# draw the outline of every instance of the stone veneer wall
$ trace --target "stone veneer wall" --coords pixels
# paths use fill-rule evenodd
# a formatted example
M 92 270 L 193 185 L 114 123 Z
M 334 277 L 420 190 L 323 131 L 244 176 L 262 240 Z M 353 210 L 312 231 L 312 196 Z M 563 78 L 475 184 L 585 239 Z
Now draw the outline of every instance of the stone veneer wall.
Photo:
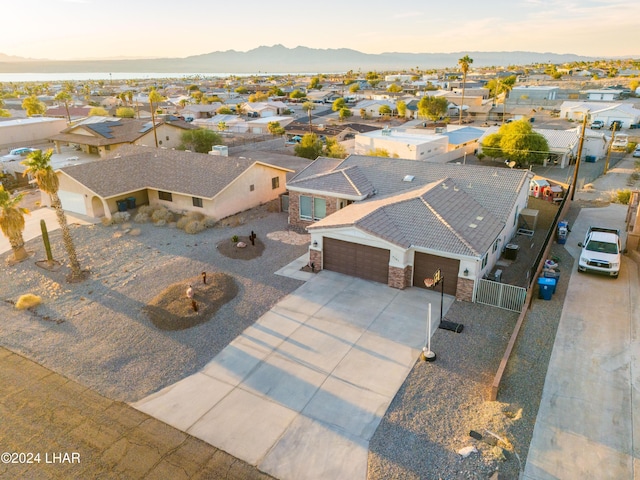
M 389 268 L 388 282 L 388 286 L 395 288 L 402 289 L 411 286 L 412 270 L 412 266 L 407 266 L 403 268 L 391 266 Z
M 289 192 L 289 225 L 292 230 L 302 233 L 306 233 L 306 227 L 314 223 L 313 221 L 300 219 L 300 192 Z M 338 199 L 334 197 L 315 195 L 308 195 L 314 198 L 326 199 L 326 216 L 329 216 L 337 211 L 337 207 Z
M 314 263 L 314 271 L 318 271 L 322 270 L 322 265 L 323 267 L 322 261 L 323 257 L 322 256 L 322 251 L 317 250 L 313 249 L 310 249 L 309 252 L 310 263 Z
M 474 281 L 473 279 L 458 277 L 457 288 L 456 299 L 471 302 L 473 299 L 473 295 Z

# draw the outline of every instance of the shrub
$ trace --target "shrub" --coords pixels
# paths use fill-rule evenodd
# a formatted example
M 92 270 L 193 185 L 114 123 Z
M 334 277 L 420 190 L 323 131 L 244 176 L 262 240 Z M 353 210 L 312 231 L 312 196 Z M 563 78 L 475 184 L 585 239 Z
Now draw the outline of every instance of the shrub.
M 622 190 L 618 190 L 615 194 L 615 197 L 613 201 L 616 203 L 619 203 L 624 205 L 628 205 L 630 200 L 631 192 L 630 190 L 626 189 Z
M 134 222 L 139 223 L 145 223 L 149 222 L 150 218 L 148 214 L 146 213 L 138 212 L 135 217 L 134 220 Z
M 200 212 L 192 211 L 190 211 L 186 213 L 186 216 L 192 220 L 195 220 L 200 221 L 204 220 L 205 216 Z
M 149 215 L 150 217 L 156 208 L 152 206 L 148 205 L 143 205 L 138 208 L 138 214 L 143 213 Z
M 42 303 L 41 297 L 33 294 L 27 294 L 20 296 L 18 300 L 15 305 L 17 309 L 22 310 L 36 307 Z
M 206 217 L 204 220 L 205 227 L 208 228 L 212 228 L 214 227 L 216 223 L 215 219 L 214 219 L 210 217 Z
M 141 234 L 141 230 L 138 228 L 134 228 L 136 229 L 132 229 L 127 233 L 132 236 L 139 236 Z
M 196 220 L 194 220 L 190 222 L 185 226 L 184 231 L 189 234 L 196 234 L 206 229 L 204 222 Z
M 102 225 L 106 227 L 114 224 L 114 222 L 113 218 L 107 217 L 103 217 L 101 220 Z
M 172 221 L 173 219 L 173 214 L 167 209 L 163 207 L 160 207 L 152 213 L 151 218 L 154 222 L 158 221 L 163 220 L 167 223 Z
M 114 223 L 118 224 L 122 224 L 130 220 L 130 214 L 127 212 L 117 212 L 112 216 Z
M 238 243 L 239 239 L 238 235 L 233 235 L 231 239 L 232 243 Z
M 190 224 L 191 219 L 186 216 L 182 216 L 178 221 L 177 220 L 176 227 L 180 229 L 184 229 L 189 222 Z
M 154 222 L 154 226 L 164 226 L 168 223 L 164 220 L 162 219 Z

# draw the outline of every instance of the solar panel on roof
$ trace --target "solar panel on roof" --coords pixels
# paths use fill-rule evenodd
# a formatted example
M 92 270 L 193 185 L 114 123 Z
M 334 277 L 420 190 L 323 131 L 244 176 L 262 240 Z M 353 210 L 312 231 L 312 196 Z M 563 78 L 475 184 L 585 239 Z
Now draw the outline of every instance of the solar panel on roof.
M 148 131 L 153 128 L 153 124 L 152 122 L 148 122 L 144 124 L 143 124 L 142 128 L 137 132 L 139 133 L 144 133 Z

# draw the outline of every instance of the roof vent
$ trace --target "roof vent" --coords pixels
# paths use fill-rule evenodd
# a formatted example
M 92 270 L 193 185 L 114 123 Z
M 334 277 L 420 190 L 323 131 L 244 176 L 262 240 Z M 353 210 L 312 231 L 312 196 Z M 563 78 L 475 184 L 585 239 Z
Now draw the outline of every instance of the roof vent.
M 404 182 L 412 182 L 414 180 L 415 176 L 413 175 L 405 175 L 405 177 L 403 179 Z
M 471 223 L 470 225 L 469 223 L 469 228 L 477 228 L 477 224 L 475 224 Z

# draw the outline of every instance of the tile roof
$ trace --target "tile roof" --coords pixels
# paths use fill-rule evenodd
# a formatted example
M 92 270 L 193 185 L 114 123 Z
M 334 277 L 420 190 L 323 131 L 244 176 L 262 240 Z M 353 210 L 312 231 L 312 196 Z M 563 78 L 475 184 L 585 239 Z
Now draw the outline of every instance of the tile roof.
M 373 186 L 362 172 L 357 166 L 353 166 L 342 169 L 321 173 L 312 177 L 306 177 L 299 180 L 288 181 L 287 186 L 296 188 L 309 189 L 316 192 L 323 192 L 332 193 L 338 195 L 345 195 L 361 197 L 365 198 L 373 194 L 374 190 Z
M 504 222 L 498 219 L 466 192 L 449 177 L 409 191 L 381 198 L 374 198 L 353 204 L 308 227 L 309 230 L 349 226 L 353 226 L 404 248 L 416 247 L 427 248 L 455 254 L 479 257 L 488 250 L 504 227 Z
M 108 198 L 147 188 L 211 199 L 257 161 L 248 158 L 215 156 L 181 151 L 157 149 L 150 147 L 127 146 L 120 149 L 110 158 L 93 162 L 61 168 L 64 173 L 82 184 L 101 197 Z M 275 165 L 273 168 L 285 169 Z

